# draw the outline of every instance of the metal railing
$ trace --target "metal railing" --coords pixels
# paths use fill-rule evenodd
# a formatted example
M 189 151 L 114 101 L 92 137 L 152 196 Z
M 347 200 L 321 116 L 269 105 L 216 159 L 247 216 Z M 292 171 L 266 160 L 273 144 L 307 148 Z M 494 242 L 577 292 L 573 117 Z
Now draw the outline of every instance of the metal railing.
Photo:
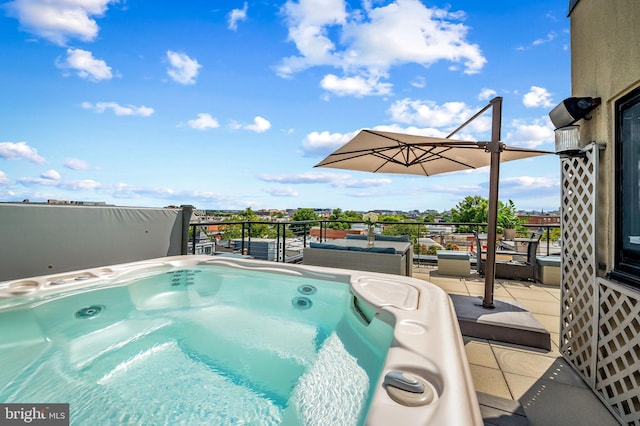
M 189 247 L 188 254 L 198 253 L 198 235 L 203 231 L 210 240 L 212 234 L 219 234 L 213 237 L 224 236 L 225 232 L 233 234 L 234 247 L 231 247 L 231 238 L 223 239 L 229 242 L 228 246 L 218 246 L 221 250 L 239 254 L 252 254 L 252 240 L 266 238 L 275 245 L 266 249 L 273 251 L 267 255 L 266 260 L 274 260 L 278 262 L 297 262 L 302 260 L 302 249 L 307 246 L 310 240 L 324 242 L 329 240 L 328 236 L 333 229 L 332 225 L 338 223 L 348 226 L 351 233 L 359 229 L 351 229 L 352 224 L 362 224 L 362 221 L 326 220 L 309 220 L 305 221 L 274 222 L 270 221 L 238 221 L 230 222 L 218 221 L 193 223 L 189 224 Z M 386 227 L 397 225 L 402 227 L 402 235 L 408 235 L 416 250 L 420 253 L 420 248 L 416 244 L 419 238 L 431 238 L 445 244 L 447 239 L 460 242 L 455 236 L 469 235 L 468 233 L 454 232 L 461 229 L 479 232 L 486 232 L 487 223 L 397 222 L 378 222 L 376 226 Z M 556 224 L 525 224 L 518 228 L 522 237 L 533 231 L 542 232 L 542 242 L 541 246 L 546 255 L 552 254 L 551 230 L 561 226 Z M 212 226 L 217 226 L 220 230 L 209 234 L 204 230 Z M 467 237 L 465 241 L 472 244 L 475 239 Z M 317 232 L 312 232 L 313 228 L 317 228 Z M 269 244 L 263 241 L 259 244 Z M 557 252 L 561 252 L 558 245 Z M 449 229 L 453 232 L 444 232 Z

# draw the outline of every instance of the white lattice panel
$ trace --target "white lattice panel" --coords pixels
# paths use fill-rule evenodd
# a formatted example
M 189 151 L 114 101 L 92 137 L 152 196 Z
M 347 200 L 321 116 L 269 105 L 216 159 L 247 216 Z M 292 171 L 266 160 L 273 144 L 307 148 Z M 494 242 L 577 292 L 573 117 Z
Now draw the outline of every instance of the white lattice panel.
M 601 396 L 618 414 L 624 424 L 640 426 L 640 302 L 637 292 L 628 291 L 605 280 L 599 280 L 600 306 L 599 313 L 598 356 L 596 373 L 597 377 L 595 389 Z
M 564 356 L 583 377 L 600 398 L 609 406 L 623 424 L 640 426 L 640 293 L 627 289 L 597 276 L 596 233 L 595 227 L 596 223 L 599 146 L 593 143 L 585 152 L 585 157 L 568 157 L 562 159 L 561 200 L 562 239 L 564 244 L 562 254 L 561 303 L 561 351 Z
M 595 144 L 585 151 L 585 157 L 566 157 L 561 160 L 562 173 L 561 184 L 561 218 L 563 249 L 562 253 L 561 332 L 561 351 L 565 357 L 577 370 L 591 386 L 595 388 L 596 345 L 597 341 L 598 294 L 596 284 L 596 249 L 595 241 L 597 169 L 599 150 Z

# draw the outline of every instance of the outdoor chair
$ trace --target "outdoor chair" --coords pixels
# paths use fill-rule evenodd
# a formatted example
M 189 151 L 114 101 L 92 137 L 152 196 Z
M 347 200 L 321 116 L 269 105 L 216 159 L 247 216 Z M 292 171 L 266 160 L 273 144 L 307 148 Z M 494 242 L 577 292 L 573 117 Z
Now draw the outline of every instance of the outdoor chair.
M 527 247 L 526 260 L 496 260 L 495 269 L 495 274 L 496 278 L 536 281 L 537 275 L 537 253 L 539 242 L 542 236 L 542 232 L 533 231 L 528 239 L 526 239 Z M 473 231 L 476 241 L 476 271 L 480 276 L 484 276 L 486 268 L 486 251 L 482 250 L 481 242 L 477 231 Z M 506 254 L 518 255 L 518 251 L 514 252 L 502 252 Z

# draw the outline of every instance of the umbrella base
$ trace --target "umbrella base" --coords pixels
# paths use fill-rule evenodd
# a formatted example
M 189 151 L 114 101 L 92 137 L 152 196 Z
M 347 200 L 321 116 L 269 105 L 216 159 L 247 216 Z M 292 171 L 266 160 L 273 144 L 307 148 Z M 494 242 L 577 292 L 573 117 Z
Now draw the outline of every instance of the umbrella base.
M 494 300 L 493 310 L 482 307 L 482 298 L 475 296 L 467 296 L 451 294 L 450 296 L 453 302 L 457 315 L 461 331 L 464 336 L 479 338 L 551 350 L 551 341 L 550 334 L 534 316 L 524 307 L 516 301 L 506 301 Z

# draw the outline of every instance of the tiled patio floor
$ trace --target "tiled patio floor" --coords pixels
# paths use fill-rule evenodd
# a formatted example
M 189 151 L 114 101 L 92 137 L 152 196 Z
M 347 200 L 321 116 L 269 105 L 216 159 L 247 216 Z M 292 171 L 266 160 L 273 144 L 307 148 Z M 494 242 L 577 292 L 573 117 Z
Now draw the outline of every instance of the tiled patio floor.
M 500 300 L 516 300 L 525 306 L 551 334 L 552 351 L 475 338 L 463 337 L 473 379 L 486 425 L 521 425 L 544 426 L 551 425 L 576 426 L 595 425 L 602 426 L 619 424 L 616 420 L 580 377 L 561 356 L 558 348 L 560 323 L 560 288 L 547 286 L 536 283 L 495 279 L 494 298 Z M 481 297 L 484 293 L 484 279 L 475 275 L 465 278 L 438 275 L 436 267 L 422 265 L 413 269 L 414 277 L 429 281 L 451 294 L 457 294 Z

